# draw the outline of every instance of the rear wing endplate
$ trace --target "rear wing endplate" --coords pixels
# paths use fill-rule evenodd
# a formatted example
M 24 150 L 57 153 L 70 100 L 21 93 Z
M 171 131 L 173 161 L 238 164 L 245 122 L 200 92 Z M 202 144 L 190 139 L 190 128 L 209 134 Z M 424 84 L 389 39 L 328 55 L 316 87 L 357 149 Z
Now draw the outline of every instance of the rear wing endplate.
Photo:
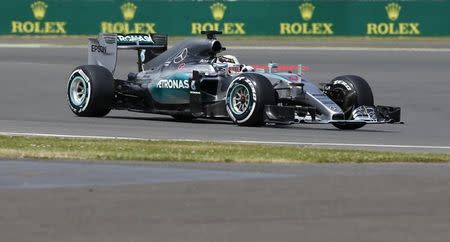
M 167 50 L 167 35 L 155 34 L 126 34 L 128 35 L 118 34 L 100 33 L 98 38 L 89 38 L 88 57 L 88 65 L 99 65 L 105 67 L 112 73 L 114 73 L 117 61 L 117 49 L 129 49 L 137 51 L 137 62 L 139 71 L 143 71 L 143 65 L 159 54 Z

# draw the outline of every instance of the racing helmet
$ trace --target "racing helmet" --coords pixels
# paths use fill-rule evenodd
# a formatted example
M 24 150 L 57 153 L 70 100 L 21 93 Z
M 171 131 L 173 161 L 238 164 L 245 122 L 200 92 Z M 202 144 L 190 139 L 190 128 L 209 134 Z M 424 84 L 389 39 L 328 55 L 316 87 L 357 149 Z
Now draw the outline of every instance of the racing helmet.
M 236 57 L 232 55 L 222 55 L 224 56 L 220 56 L 216 57 L 215 62 L 216 63 L 228 64 L 227 65 L 227 69 L 229 73 L 237 73 L 241 72 L 242 66 Z

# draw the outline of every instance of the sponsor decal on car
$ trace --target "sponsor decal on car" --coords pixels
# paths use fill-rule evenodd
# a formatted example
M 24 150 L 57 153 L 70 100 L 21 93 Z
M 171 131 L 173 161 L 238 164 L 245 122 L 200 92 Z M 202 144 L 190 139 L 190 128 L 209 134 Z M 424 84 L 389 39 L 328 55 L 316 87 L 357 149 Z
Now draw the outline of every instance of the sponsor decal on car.
M 183 49 L 174 57 L 173 62 L 173 63 L 177 64 L 181 62 L 187 57 L 188 54 L 188 50 L 189 49 L 185 48 Z
M 106 47 L 101 45 L 91 45 L 91 52 L 107 53 L 106 52 Z
M 345 87 L 348 91 L 351 91 L 352 89 L 352 87 L 346 82 L 342 80 L 336 80 L 332 83 L 334 84 L 341 85 Z
M 176 89 L 187 89 L 191 86 L 189 86 L 189 81 L 187 80 L 181 80 L 167 79 L 163 79 L 159 81 L 158 82 L 156 86 L 157 88 Z
M 35 1 L 30 5 L 35 21 L 17 21 L 15 20 L 11 21 L 11 33 L 18 34 L 67 34 L 66 26 L 66 22 L 62 21 L 42 21 L 45 17 L 49 5 L 43 1 Z
M 139 42 L 150 43 L 154 43 L 152 39 L 149 35 L 117 35 L 117 38 L 118 42 Z

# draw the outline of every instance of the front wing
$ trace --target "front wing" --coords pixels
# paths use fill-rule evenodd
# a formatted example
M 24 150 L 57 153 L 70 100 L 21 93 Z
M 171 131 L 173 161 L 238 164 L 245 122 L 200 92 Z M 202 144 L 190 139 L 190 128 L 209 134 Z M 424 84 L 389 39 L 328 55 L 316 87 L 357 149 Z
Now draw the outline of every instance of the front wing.
M 345 120 L 343 116 L 336 116 L 331 119 L 321 119 L 317 117 L 315 108 L 311 107 L 281 106 L 273 105 L 266 105 L 264 110 L 265 116 L 265 122 L 270 123 L 288 124 L 297 123 L 320 124 L 329 124 L 333 123 L 340 124 L 346 124 L 350 123 L 359 124 L 387 124 L 401 123 L 401 107 L 379 106 L 372 106 L 374 107 L 363 106 L 359 107 L 361 113 L 357 113 L 353 120 Z

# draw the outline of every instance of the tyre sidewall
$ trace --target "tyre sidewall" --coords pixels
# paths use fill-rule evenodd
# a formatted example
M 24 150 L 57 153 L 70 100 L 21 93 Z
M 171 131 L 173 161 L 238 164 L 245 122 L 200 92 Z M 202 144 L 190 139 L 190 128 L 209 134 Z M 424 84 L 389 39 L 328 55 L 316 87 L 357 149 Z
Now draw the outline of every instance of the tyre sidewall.
M 69 79 L 67 87 L 67 97 L 70 109 L 76 114 L 82 114 L 86 109 L 89 105 L 89 104 L 91 97 L 91 83 L 90 79 L 82 69 L 83 68 L 76 68 L 72 73 L 69 78 Z M 87 88 L 87 94 L 83 102 L 79 104 L 77 104 L 72 101 L 71 89 L 71 85 L 76 79 L 80 79 L 83 81 Z
M 375 105 L 374 104 L 372 91 L 370 87 L 366 81 L 362 78 L 358 76 L 348 75 L 344 76 L 341 76 L 334 78 L 331 82 L 332 85 L 340 85 L 344 87 L 347 91 L 352 92 L 352 91 L 356 92 L 356 99 L 355 108 L 362 105 L 371 106 Z
M 67 87 L 67 97 L 69 106 L 73 113 L 74 113 L 78 116 L 97 117 L 105 116 L 111 110 L 114 92 L 114 80 L 111 72 L 102 66 L 92 65 L 84 65 L 76 68 L 74 70 L 70 75 Z M 87 95 L 84 101 L 78 105 L 72 101 L 70 90 L 72 82 L 79 78 L 81 78 L 87 86 Z
M 356 92 L 356 99 L 354 103 L 353 109 L 363 105 L 368 106 L 373 106 L 374 104 L 372 91 L 368 83 L 362 78 L 358 76 L 350 75 L 346 75 L 344 76 L 340 76 L 335 78 L 330 82 L 333 86 L 338 85 L 342 86 L 349 92 Z M 354 124 L 350 123 L 346 124 L 345 123 L 341 124 L 333 123 L 334 126 L 340 129 L 347 130 L 352 130 L 360 128 L 366 125 L 364 124 Z M 353 119 L 351 116 L 347 117 L 351 112 L 345 116 L 348 118 Z M 346 107 L 340 107 L 345 111 Z
M 251 119 L 256 110 L 259 103 L 259 99 L 257 93 L 257 88 L 254 82 L 247 76 L 237 76 L 232 82 L 227 91 L 226 104 L 226 108 L 229 115 L 232 120 L 236 123 L 241 124 L 245 123 Z M 241 113 L 237 113 L 229 106 L 232 106 L 233 91 L 239 86 L 243 86 L 248 90 L 249 94 L 249 102 L 248 106 L 245 111 Z

